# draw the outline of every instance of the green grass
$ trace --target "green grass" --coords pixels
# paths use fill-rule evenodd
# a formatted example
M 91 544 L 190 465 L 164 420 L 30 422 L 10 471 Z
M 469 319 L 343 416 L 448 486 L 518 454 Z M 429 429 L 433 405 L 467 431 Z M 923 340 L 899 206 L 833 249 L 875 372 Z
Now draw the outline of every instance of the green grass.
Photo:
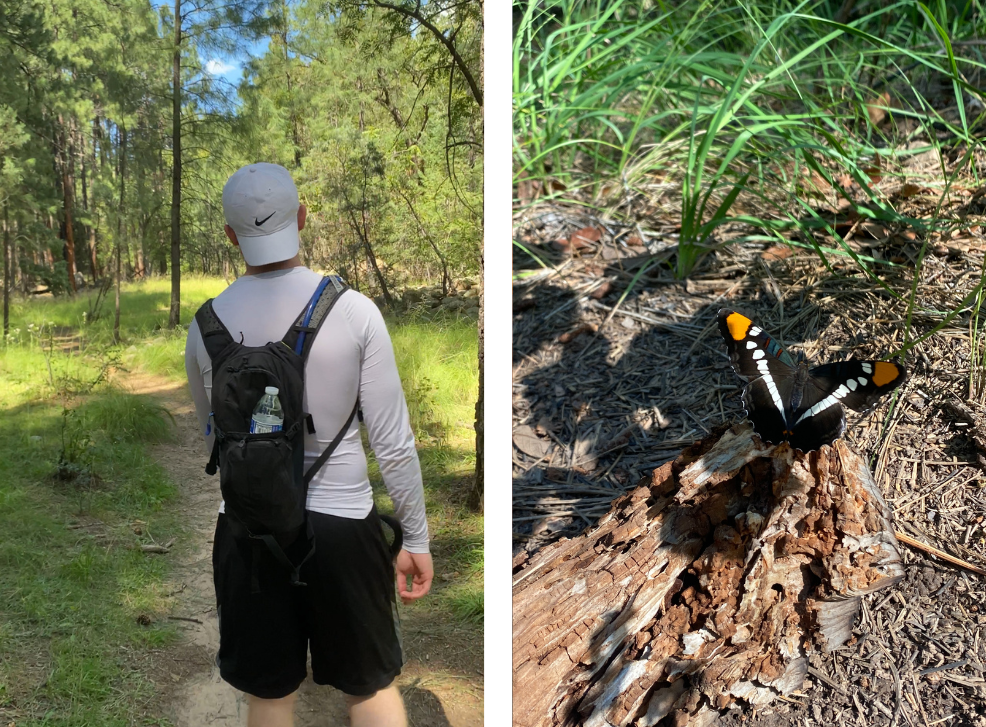
M 180 524 L 165 506 L 177 495 L 162 469 L 143 452 L 142 442 L 168 436 L 171 425 L 159 410 L 142 399 L 101 387 L 87 398 L 64 393 L 74 380 L 91 381 L 99 367 L 78 354 L 53 355 L 54 387 L 49 382 L 43 354 L 35 350 L 10 346 L 0 354 L 0 379 L 13 385 L 0 387 L 0 531 L 0 680 L 0 710 L 22 715 L 17 725 L 130 725 L 130 716 L 155 695 L 153 686 L 138 674 L 135 656 L 149 647 L 167 645 L 177 636 L 174 628 L 163 619 L 171 605 L 165 585 L 165 561 L 148 557 L 132 548 L 140 542 L 129 525 L 139 518 L 161 536 L 180 535 Z M 137 623 L 140 614 L 152 619 L 147 627 Z M 61 467 L 68 460 L 74 467 Z
M 109 391 L 88 401 L 78 410 L 89 426 L 102 432 L 115 441 L 128 442 L 154 442 L 163 441 L 172 437 L 174 421 L 167 409 L 153 401 L 150 397 L 130 394 L 117 391 Z
M 112 291 L 101 307 L 97 318 L 93 320 L 89 312 L 96 302 L 96 291 L 83 291 L 74 298 L 63 296 L 55 298 L 47 296 L 26 300 L 22 298 L 12 302 L 11 328 L 21 329 L 20 337 L 29 323 L 38 326 L 47 320 L 58 327 L 73 329 L 87 342 L 108 344 L 112 339 L 114 304 Z M 121 335 L 125 344 L 152 339 L 167 327 L 170 298 L 170 279 L 156 277 L 139 283 L 123 283 L 121 301 Z M 181 299 L 181 322 L 186 328 L 198 307 L 208 298 L 218 295 L 227 285 L 223 279 L 189 275 L 182 278 Z
M 413 427 L 418 438 L 445 439 L 456 445 L 471 443 L 474 436 L 475 401 L 478 393 L 478 339 L 476 322 L 465 318 L 451 318 L 430 322 L 388 322 Z
M 432 552 L 436 567 L 433 595 L 409 608 L 434 608 L 429 599 L 436 601 L 456 617 L 465 621 L 481 622 L 483 617 L 483 517 L 469 511 L 465 505 L 472 483 L 475 461 L 473 420 L 475 400 L 478 390 L 478 341 L 476 321 L 454 317 L 429 322 L 388 320 L 388 324 L 418 446 L 429 519 Z M 370 473 L 378 508 L 386 512 L 392 511 L 376 463 L 370 456 Z
M 174 603 L 166 558 L 148 556 L 135 549 L 152 532 L 159 543 L 184 533 L 173 507 L 178 492 L 163 470 L 147 454 L 145 444 L 170 440 L 175 435 L 172 419 L 152 398 L 123 392 L 106 382 L 112 365 L 154 372 L 183 382 L 184 330 L 166 331 L 169 281 L 156 279 L 123 287 L 122 345 L 112 344 L 112 309 L 94 323 L 84 324 L 85 298 L 15 300 L 11 336 L 0 352 L 0 554 L 0 718 L 15 714 L 17 727 L 154 725 L 138 715 L 159 690 L 142 670 L 148 651 L 174 643 L 178 633 L 165 619 Z M 454 618 L 476 623 L 482 619 L 482 518 L 464 507 L 474 465 L 472 407 L 478 385 L 475 321 L 451 318 L 431 323 L 388 320 L 419 446 L 436 567 L 450 579 L 436 578 L 435 595 L 410 608 L 444 610 Z M 187 323 L 200 303 L 224 289 L 224 281 L 194 277 L 183 283 L 183 321 Z M 380 510 L 392 510 L 371 457 L 371 473 Z
M 621 0 L 520 0 L 514 4 L 524 13 L 514 43 L 515 177 L 541 181 L 552 195 L 618 218 L 627 214 L 626 200 L 650 197 L 654 185 L 673 185 L 680 191 L 664 215 L 680 219 L 680 240 L 671 266 L 678 277 L 686 277 L 719 243 L 715 233 L 722 224 L 741 221 L 754 228 L 752 238 L 790 241 L 812 248 L 827 265 L 842 255 L 875 280 L 873 263 L 858 256 L 824 218 L 814 212 L 821 184 L 830 205 L 853 196 L 843 187 L 845 174 L 859 187 L 866 202 L 850 201 L 860 216 L 926 230 L 929 223 L 902 215 L 872 187 L 868 168 L 938 147 L 936 128 L 954 135 L 951 144 L 977 145 L 973 119 L 960 103 L 954 116 L 937 111 L 921 89 L 941 79 L 958 99 L 978 93 L 966 80 L 985 68 L 980 49 L 967 46 L 956 56 L 953 40 L 979 37 L 983 22 L 948 3 L 891 2 L 845 24 L 834 23 L 841 3 L 820 1 L 759 3 L 740 0 L 642 5 Z M 907 148 L 911 136 L 898 125 L 905 120 L 916 122 L 932 139 L 928 148 Z M 889 127 L 875 127 L 868 112 L 875 105 L 888 108 L 892 121 Z M 971 155 L 965 156 L 953 173 L 977 174 Z

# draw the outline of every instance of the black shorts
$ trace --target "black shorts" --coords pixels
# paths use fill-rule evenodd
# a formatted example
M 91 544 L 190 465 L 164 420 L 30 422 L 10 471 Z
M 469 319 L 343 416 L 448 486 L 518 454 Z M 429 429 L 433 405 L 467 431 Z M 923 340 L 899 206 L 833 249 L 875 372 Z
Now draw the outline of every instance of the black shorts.
M 232 537 L 226 515 L 219 515 L 214 541 L 213 564 L 221 644 L 217 659 L 222 679 L 237 689 L 257 697 L 270 699 L 284 697 L 297 690 L 307 674 L 307 654 L 310 646 L 314 683 L 332 686 L 351 696 L 367 696 L 390 685 L 401 670 L 403 658 L 396 604 L 394 564 L 375 508 L 363 521 L 317 513 L 308 513 L 316 538 L 316 552 L 301 569 L 301 579 L 307 586 L 290 586 L 287 572 L 262 544 L 258 549 L 252 540 Z M 252 593 L 252 564 L 256 557 L 260 593 Z

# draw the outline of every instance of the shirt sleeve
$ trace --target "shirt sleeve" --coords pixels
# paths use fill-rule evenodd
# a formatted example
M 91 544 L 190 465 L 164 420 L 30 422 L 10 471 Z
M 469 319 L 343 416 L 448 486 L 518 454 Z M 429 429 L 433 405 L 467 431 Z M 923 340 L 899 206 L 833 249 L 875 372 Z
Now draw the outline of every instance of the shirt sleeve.
M 392 499 L 404 533 L 404 549 L 412 553 L 428 553 L 429 543 L 422 476 L 413 433 L 392 345 L 382 314 L 371 301 L 366 300 L 367 316 L 360 376 L 360 401 L 368 436 L 386 488 Z
M 185 368 L 191 394 L 200 426 L 199 431 L 203 436 L 207 451 L 211 455 L 214 437 L 214 433 L 206 434 L 206 429 L 211 408 L 211 361 L 205 356 L 207 363 L 204 369 L 200 364 L 200 351 L 203 347 L 202 337 L 197 326 L 197 322 L 193 320 L 189 327 L 185 350 Z

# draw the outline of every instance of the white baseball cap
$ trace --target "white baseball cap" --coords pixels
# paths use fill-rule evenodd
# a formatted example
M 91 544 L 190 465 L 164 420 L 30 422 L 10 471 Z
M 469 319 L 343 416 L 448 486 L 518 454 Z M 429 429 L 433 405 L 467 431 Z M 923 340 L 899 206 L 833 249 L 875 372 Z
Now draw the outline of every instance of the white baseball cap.
M 222 201 L 226 222 L 234 231 L 244 258 L 249 265 L 256 266 L 287 260 L 297 255 L 299 247 L 299 234 L 297 215 L 300 204 L 297 189 L 288 170 L 278 164 L 256 163 L 241 168 L 230 177 L 223 188 Z

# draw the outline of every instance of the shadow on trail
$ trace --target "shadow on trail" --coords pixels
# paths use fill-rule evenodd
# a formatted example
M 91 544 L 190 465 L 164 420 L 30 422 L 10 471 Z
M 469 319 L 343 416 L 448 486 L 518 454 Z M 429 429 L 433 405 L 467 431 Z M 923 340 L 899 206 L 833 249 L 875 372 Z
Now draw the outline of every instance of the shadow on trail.
M 431 727 L 451 727 L 452 725 L 442 703 L 434 693 L 422 687 L 412 685 L 402 691 L 405 705 L 408 715 L 409 724 L 413 726 L 417 725 Z

